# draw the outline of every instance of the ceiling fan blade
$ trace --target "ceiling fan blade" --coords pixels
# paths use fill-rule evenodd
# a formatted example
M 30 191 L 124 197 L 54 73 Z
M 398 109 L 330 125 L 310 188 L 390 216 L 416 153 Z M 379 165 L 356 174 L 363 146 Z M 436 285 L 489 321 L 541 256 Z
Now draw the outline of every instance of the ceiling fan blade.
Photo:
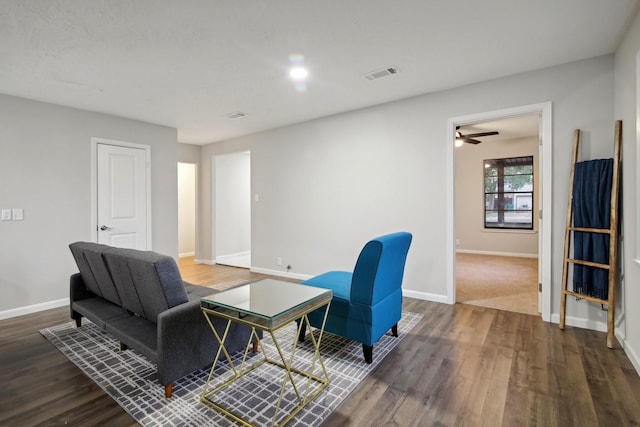
M 490 132 L 486 132 L 470 134 L 464 135 L 467 137 L 472 137 L 470 138 L 487 136 L 497 135 L 500 133 L 496 131 L 492 131 Z
M 478 144 L 482 142 L 482 141 L 469 138 L 464 137 L 463 140 L 468 143 L 474 144 Z

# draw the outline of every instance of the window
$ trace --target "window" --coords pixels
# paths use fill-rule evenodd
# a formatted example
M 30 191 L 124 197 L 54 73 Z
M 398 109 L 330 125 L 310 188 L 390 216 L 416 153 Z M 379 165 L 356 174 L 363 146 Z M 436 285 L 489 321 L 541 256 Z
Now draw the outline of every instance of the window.
M 484 224 L 485 228 L 494 229 L 533 229 L 533 156 L 484 160 L 484 193 L 485 197 Z

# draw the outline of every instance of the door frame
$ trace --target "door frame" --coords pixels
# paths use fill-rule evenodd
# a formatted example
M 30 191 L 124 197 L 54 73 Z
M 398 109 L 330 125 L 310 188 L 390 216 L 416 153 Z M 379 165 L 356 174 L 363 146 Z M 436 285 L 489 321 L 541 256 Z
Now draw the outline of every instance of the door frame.
M 539 159 L 540 181 L 542 189 L 541 200 L 539 211 L 539 262 L 540 280 L 542 292 L 541 316 L 543 321 L 551 322 L 551 258 L 552 184 L 552 102 L 546 102 L 517 107 L 449 118 L 447 122 L 446 148 L 447 154 L 447 222 L 446 226 L 447 234 L 446 280 L 447 292 L 447 303 L 455 304 L 456 289 L 455 278 L 455 257 L 456 253 L 455 236 L 455 147 L 454 143 L 456 126 L 460 126 L 480 122 L 506 118 L 535 113 L 540 114 L 540 129 L 539 133 L 541 158 Z
M 152 246 L 151 223 L 151 149 L 150 145 L 113 140 L 97 137 L 91 137 L 91 219 L 90 223 L 91 231 L 91 242 L 98 242 L 98 190 L 97 186 L 98 178 L 98 144 L 116 146 L 144 150 L 145 154 L 146 186 L 145 190 L 146 194 L 146 242 L 147 250 L 151 250 Z

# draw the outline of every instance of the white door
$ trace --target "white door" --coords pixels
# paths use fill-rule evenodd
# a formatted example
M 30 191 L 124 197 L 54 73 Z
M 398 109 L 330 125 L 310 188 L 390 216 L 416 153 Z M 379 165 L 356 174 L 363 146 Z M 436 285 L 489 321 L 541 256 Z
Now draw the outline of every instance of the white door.
M 146 150 L 137 148 L 97 143 L 97 242 L 118 247 L 147 250 L 147 191 Z

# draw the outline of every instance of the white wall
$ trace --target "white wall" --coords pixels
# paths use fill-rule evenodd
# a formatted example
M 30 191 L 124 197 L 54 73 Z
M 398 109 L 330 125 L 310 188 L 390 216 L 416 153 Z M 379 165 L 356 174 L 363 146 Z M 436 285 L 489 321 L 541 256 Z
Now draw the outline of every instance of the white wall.
M 178 143 L 178 162 L 196 164 L 196 165 L 200 163 L 202 147 L 198 145 L 189 144 L 183 143 Z
M 216 259 L 226 256 L 250 252 L 251 248 L 251 161 L 250 152 L 242 152 L 215 156 L 214 160 L 215 168 L 215 201 L 214 205 L 215 215 L 214 220 L 216 225 L 215 254 Z
M 178 164 L 178 250 L 179 256 L 195 256 L 196 242 L 196 165 L 191 163 L 179 163 Z
M 511 140 L 487 141 L 479 145 L 467 144 L 455 148 L 456 178 L 455 186 L 456 190 L 456 239 L 461 242 L 456 248 L 461 251 L 482 253 L 509 254 L 516 256 L 531 256 L 536 257 L 538 253 L 538 219 L 537 212 L 540 208 L 539 197 L 540 193 L 539 178 L 539 141 L 537 137 L 530 137 Z M 483 160 L 490 159 L 517 157 L 534 156 L 534 201 L 533 230 L 488 230 L 484 228 L 484 175 Z
M 623 147 L 622 152 L 623 166 L 622 170 L 623 182 L 623 248 L 623 285 L 618 299 L 625 302 L 618 309 L 619 338 L 623 338 L 623 347 L 640 374 L 640 311 L 637 306 L 640 299 L 640 232 L 640 198 L 638 192 L 640 184 L 640 175 L 637 171 L 640 164 L 640 152 L 638 146 L 640 139 L 640 62 L 640 14 L 638 12 L 615 55 L 615 118 L 623 120 Z
M 69 296 L 69 275 L 78 271 L 68 247 L 71 242 L 91 239 L 91 137 L 95 137 L 151 145 L 152 249 L 173 256 L 177 256 L 177 189 L 176 170 L 177 158 L 176 129 L 9 96 L 0 94 L 0 169 L 3 177 L 0 181 L 0 208 L 24 208 L 24 221 L 0 221 L 0 318 L 31 310 L 26 307 L 63 300 Z
M 552 246 L 552 312 L 558 314 L 564 239 L 565 222 L 573 131 L 576 127 L 585 130 L 582 153 L 588 157 L 611 155 L 613 120 L 613 57 L 609 55 L 412 98 L 316 120 L 203 147 L 203 160 L 227 151 L 252 150 L 252 188 L 261 198 L 252 205 L 252 267 L 279 270 L 275 263 L 276 255 L 282 255 L 284 265 L 290 264 L 294 273 L 311 275 L 332 269 L 351 269 L 363 244 L 371 237 L 398 230 L 413 232 L 414 240 L 408 256 L 404 288 L 426 298 L 442 300 L 446 293 L 446 218 L 454 213 L 446 210 L 446 153 L 447 119 L 454 117 L 551 101 L 553 105 L 553 175 L 555 179 L 551 222 L 554 232 Z M 599 307 L 590 307 L 583 303 L 569 306 L 568 316 L 602 322 L 606 319 Z M 202 186 L 210 177 L 211 163 L 203 161 Z

